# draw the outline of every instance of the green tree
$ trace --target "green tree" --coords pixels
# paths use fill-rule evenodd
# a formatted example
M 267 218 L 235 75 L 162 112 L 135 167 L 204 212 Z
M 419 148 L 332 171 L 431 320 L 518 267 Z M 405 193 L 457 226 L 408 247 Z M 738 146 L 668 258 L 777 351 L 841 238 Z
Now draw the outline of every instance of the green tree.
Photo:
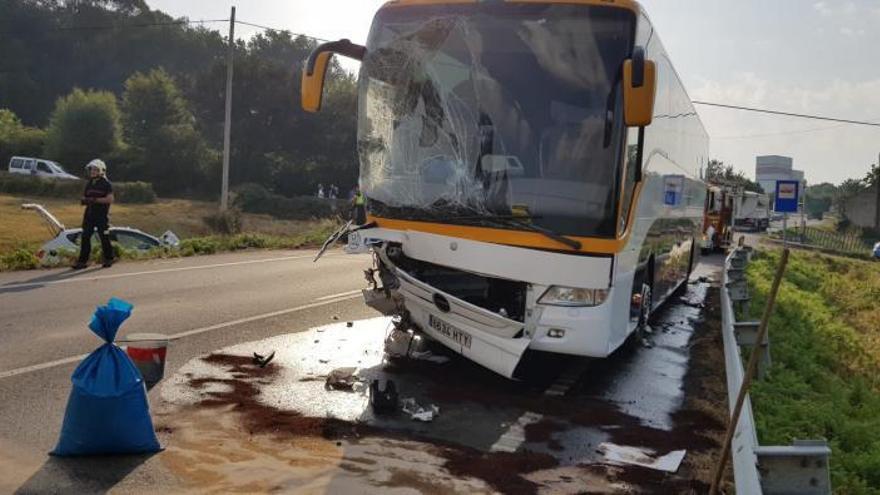
M 846 217 L 846 203 L 865 189 L 862 181 L 854 179 L 848 179 L 839 185 L 837 188 L 836 194 L 833 203 L 836 207 L 838 211 L 842 216 Z
M 815 218 L 821 218 L 823 214 L 829 211 L 834 201 L 835 196 L 837 193 L 837 187 L 829 183 L 822 183 L 812 186 L 808 186 L 805 193 L 806 209 L 809 216 Z
M 712 158 L 708 163 L 705 173 L 705 177 L 706 181 L 714 184 L 725 185 L 743 188 L 745 190 L 760 193 L 765 192 L 761 186 L 756 182 L 749 179 L 740 171 L 736 171 L 732 165 L 726 165 L 721 161 Z
M 152 182 L 158 193 L 179 193 L 193 190 L 200 184 L 203 177 L 215 169 L 216 153 L 210 150 L 195 126 L 195 120 L 183 95 L 169 74 L 160 68 L 151 70 L 148 74 L 136 73 L 125 82 L 125 90 L 122 101 L 122 119 L 125 138 L 130 147 L 133 169 L 130 174 Z
M 115 95 L 106 91 L 86 91 L 76 88 L 72 93 L 57 100 L 55 108 L 51 116 L 46 138 L 45 153 L 49 158 L 67 164 L 71 170 L 76 170 L 94 158 L 108 155 L 114 152 L 121 146 L 120 129 L 120 118 Z
M 19 119 L 10 109 L 0 109 L 0 168 L 8 163 L 11 156 L 36 156 L 41 154 L 44 146 L 46 134 L 42 129 L 24 126 Z

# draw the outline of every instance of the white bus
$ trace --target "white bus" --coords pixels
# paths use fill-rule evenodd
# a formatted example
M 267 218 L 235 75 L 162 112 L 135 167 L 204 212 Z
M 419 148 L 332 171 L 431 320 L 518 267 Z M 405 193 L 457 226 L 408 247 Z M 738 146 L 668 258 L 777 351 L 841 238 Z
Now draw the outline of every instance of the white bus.
M 360 60 L 358 137 L 361 189 L 367 197 L 368 221 L 356 234 L 373 247 L 377 287 L 364 293 L 369 304 L 495 372 L 511 377 L 526 350 L 605 358 L 617 349 L 675 289 L 685 282 L 695 261 L 695 244 L 701 233 L 706 186 L 699 177 L 708 155 L 708 137 L 654 29 L 638 3 L 628 0 L 584 0 L 483 2 L 400 0 L 386 4 L 377 12 L 365 47 L 343 40 L 319 46 L 303 67 L 302 102 L 306 111 L 319 111 L 324 73 L 333 53 Z

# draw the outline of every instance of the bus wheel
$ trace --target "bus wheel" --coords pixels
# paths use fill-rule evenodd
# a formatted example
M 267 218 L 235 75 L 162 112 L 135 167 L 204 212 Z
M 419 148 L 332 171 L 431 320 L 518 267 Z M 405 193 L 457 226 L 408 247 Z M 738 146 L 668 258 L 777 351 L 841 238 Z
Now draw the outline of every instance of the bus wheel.
M 694 265 L 696 250 L 696 239 L 692 237 L 692 242 L 690 251 L 689 258 L 687 273 L 687 278 L 689 279 L 692 273 Z
M 646 283 L 642 285 L 640 302 L 641 302 L 638 319 L 637 330 L 640 338 L 644 338 L 652 332 L 648 323 L 650 318 L 652 305 L 652 290 L 650 285 Z

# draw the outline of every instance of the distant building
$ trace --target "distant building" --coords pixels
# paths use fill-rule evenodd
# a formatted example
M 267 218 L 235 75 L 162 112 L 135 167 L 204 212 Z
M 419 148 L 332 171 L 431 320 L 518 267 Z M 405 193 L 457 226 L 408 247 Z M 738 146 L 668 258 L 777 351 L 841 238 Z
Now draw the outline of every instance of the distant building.
M 759 183 L 766 193 L 774 194 L 776 181 L 781 180 L 797 180 L 801 181 L 801 191 L 806 187 L 806 183 L 803 171 L 793 169 L 793 158 L 776 155 L 769 155 L 756 157 L 756 181 Z

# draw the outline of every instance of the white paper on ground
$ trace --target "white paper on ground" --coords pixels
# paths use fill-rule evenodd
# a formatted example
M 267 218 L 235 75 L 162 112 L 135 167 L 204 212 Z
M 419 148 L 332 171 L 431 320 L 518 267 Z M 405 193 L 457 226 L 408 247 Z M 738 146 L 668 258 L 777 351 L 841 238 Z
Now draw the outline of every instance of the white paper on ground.
M 599 449 L 604 455 L 606 460 L 613 463 L 636 465 L 656 470 L 673 473 L 677 471 L 686 453 L 686 450 L 678 450 L 672 451 L 662 456 L 656 457 L 652 450 L 626 446 L 622 446 L 606 442 L 599 445 Z

